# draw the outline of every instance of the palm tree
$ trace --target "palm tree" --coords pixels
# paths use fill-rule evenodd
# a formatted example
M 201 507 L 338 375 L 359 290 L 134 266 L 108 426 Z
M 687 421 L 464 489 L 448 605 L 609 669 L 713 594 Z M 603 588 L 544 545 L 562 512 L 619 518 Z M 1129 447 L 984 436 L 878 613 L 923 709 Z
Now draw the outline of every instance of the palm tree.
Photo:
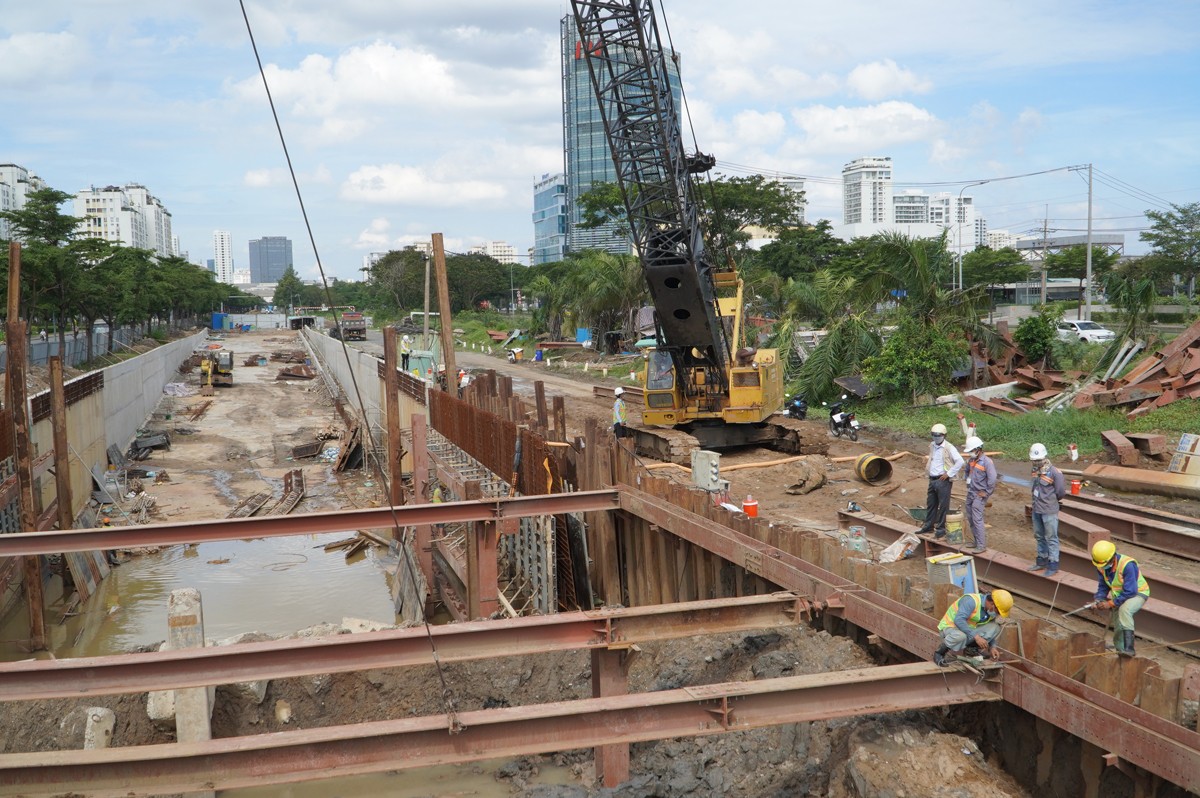
M 573 311 L 581 326 L 596 327 L 602 335 L 610 331 L 619 331 L 626 340 L 632 339 L 635 312 L 648 301 L 648 291 L 640 262 L 636 257 L 592 250 L 568 257 L 569 270 L 564 281 L 569 299 L 569 308 Z
M 880 352 L 881 338 L 872 310 L 873 302 L 864 300 L 865 296 L 855 278 L 836 274 L 827 270 L 816 273 L 810 281 L 796 281 L 792 286 L 787 319 L 806 318 L 825 327 L 826 335 L 806 358 L 797 375 L 801 385 L 800 391 L 811 403 L 831 398 L 840 390 L 834 383 L 835 378 L 858 372 L 863 361 Z
M 1115 357 L 1124 341 L 1145 340 L 1150 332 L 1153 310 L 1158 298 L 1158 292 L 1154 274 L 1131 264 L 1108 273 L 1103 280 L 1109 303 L 1117 307 L 1126 315 L 1119 333 L 1109 345 L 1097 366 L 1097 370 L 1107 367 Z

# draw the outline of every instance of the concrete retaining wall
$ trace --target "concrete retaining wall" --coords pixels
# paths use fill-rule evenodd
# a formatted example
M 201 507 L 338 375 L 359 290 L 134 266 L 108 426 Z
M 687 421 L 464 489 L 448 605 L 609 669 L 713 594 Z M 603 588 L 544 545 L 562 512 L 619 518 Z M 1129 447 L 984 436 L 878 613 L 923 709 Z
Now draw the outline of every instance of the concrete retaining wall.
M 382 382 L 379 376 L 379 366 L 381 358 L 363 352 L 352 346 L 343 346 L 342 342 L 322 334 L 311 328 L 306 328 L 303 332 L 304 339 L 318 360 L 318 364 L 324 373 L 335 381 L 341 398 L 348 408 L 359 409 L 360 403 L 355 391 L 355 380 L 366 414 L 366 420 L 377 443 L 383 440 L 380 436 L 385 412 L 382 403 Z
M 151 351 L 104 369 L 104 420 L 105 437 L 110 445 L 115 444 L 123 449 L 128 445 L 162 397 L 162 389 L 167 383 L 183 379 L 178 374 L 178 366 L 207 338 L 204 331 L 170 342 Z

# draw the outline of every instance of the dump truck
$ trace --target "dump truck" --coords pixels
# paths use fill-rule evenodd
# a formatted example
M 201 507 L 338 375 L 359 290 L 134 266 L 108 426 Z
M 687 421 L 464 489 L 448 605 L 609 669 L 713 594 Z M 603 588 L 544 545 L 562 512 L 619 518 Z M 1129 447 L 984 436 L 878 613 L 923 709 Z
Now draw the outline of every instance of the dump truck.
M 349 341 L 365 341 L 367 326 L 366 321 L 362 313 L 356 312 L 343 312 L 337 327 L 331 333 L 334 337 L 338 337 L 338 331 L 341 330 L 341 339 Z

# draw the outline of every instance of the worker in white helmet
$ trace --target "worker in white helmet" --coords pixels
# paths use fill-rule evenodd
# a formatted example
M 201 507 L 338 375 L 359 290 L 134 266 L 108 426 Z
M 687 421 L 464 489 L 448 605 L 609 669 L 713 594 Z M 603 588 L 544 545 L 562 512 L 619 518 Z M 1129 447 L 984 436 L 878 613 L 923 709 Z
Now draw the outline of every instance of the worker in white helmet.
M 1027 570 L 1034 571 L 1045 570 L 1045 576 L 1055 576 L 1059 570 L 1059 541 L 1058 534 L 1060 501 L 1066 494 L 1067 488 L 1064 476 L 1049 460 L 1046 446 L 1035 442 L 1030 448 L 1029 457 L 1032 469 L 1032 505 L 1031 510 L 1032 526 L 1037 548 L 1035 564 Z
M 409 370 L 410 357 L 412 350 L 412 345 L 410 336 L 403 335 L 400 343 L 401 369 L 407 373 Z
M 969 457 L 964 470 L 967 490 L 965 509 L 974 545 L 968 551 L 973 554 L 979 554 L 986 550 L 986 527 L 984 517 L 985 507 L 996 486 L 997 475 L 994 463 L 983 451 L 983 442 L 978 436 L 971 436 L 966 439 L 963 452 Z
M 936 538 L 944 538 L 946 534 L 946 518 L 949 507 L 951 489 L 953 480 L 964 466 L 964 461 L 955 447 L 946 440 L 946 427 L 941 423 L 931 426 L 931 440 L 929 454 L 926 458 L 928 484 L 925 521 L 917 534 L 934 532 Z
M 614 392 L 615 398 L 612 417 L 614 436 L 619 440 L 627 436 L 627 411 L 626 404 L 623 398 L 624 390 L 622 387 L 617 387 Z

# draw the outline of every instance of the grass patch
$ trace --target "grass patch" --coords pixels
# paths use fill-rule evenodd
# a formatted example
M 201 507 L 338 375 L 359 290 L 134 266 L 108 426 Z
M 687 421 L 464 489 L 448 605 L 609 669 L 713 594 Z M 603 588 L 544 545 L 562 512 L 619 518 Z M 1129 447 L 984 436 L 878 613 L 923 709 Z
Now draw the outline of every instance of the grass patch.
M 1081 455 L 1097 454 L 1103 449 L 1099 433 L 1112 429 L 1128 432 L 1149 432 L 1163 434 L 1175 439 L 1183 432 L 1200 432 L 1200 401 L 1183 399 L 1130 421 L 1123 412 L 1097 408 L 1078 410 L 1071 408 L 1053 414 L 1035 410 L 1025 414 L 995 417 L 967 409 L 963 410 L 968 420 L 976 424 L 977 431 L 989 451 L 1003 451 L 1008 458 L 1023 459 L 1034 442 L 1045 443 L 1052 457 L 1064 456 L 1070 443 L 1076 444 Z M 953 442 L 961 443 L 957 415 L 960 410 L 957 406 L 910 409 L 900 402 L 885 404 L 875 401 L 862 406 L 861 418 L 865 423 L 911 434 L 924 438 L 934 423 L 946 424 Z

